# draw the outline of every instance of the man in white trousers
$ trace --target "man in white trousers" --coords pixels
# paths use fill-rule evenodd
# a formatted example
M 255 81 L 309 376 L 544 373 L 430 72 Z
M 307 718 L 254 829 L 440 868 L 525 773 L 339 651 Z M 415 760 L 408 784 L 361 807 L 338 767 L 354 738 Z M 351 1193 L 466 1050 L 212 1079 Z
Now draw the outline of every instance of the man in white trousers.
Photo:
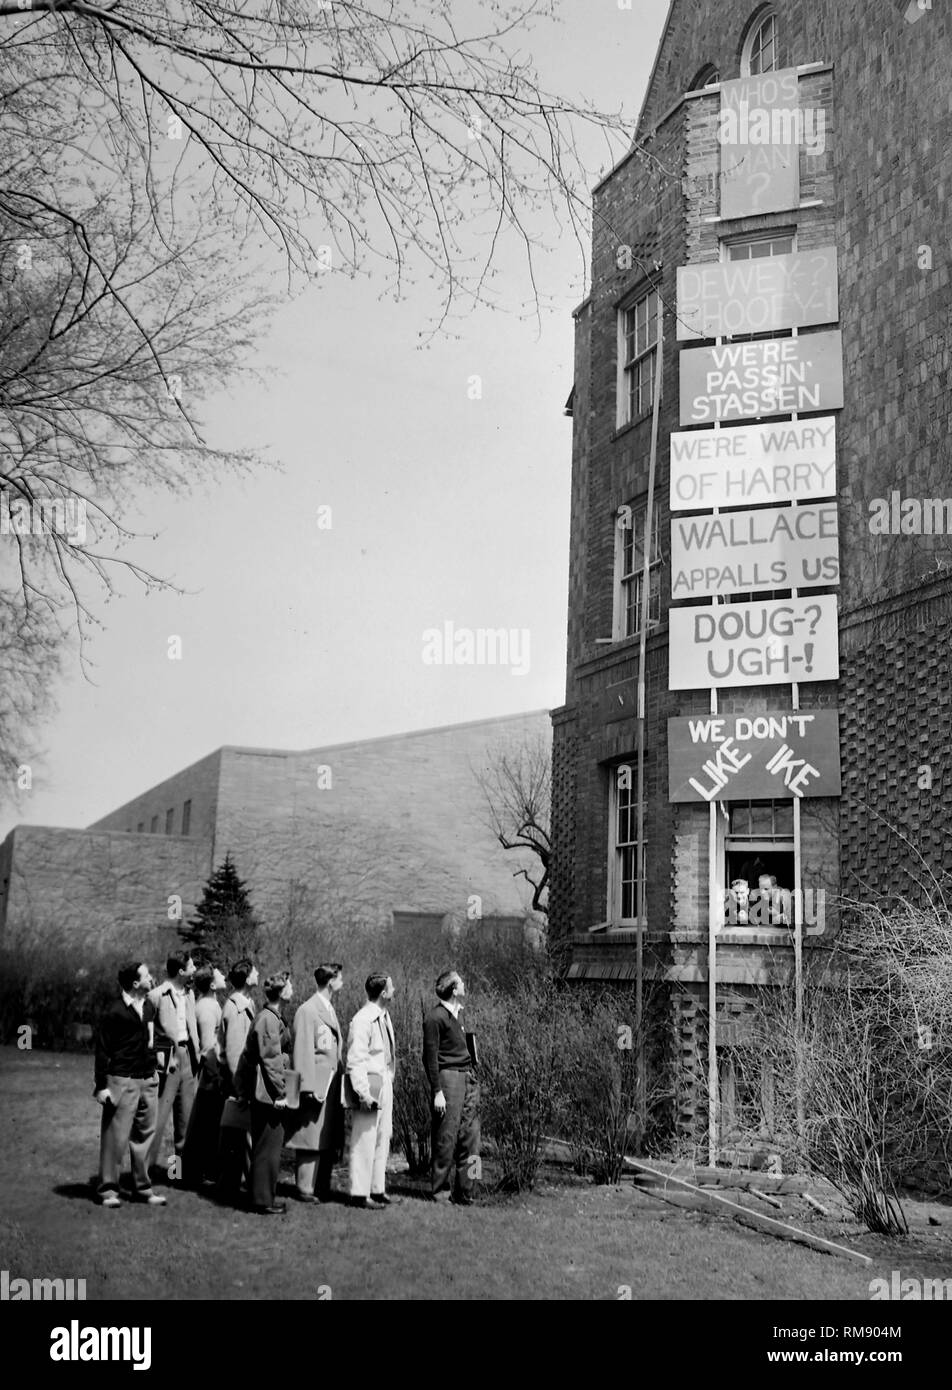
M 368 977 L 365 987 L 368 1002 L 351 1019 L 348 1037 L 344 1102 L 351 1112 L 352 1122 L 349 1161 L 350 1194 L 352 1206 L 368 1210 L 379 1210 L 400 1200 L 385 1193 L 385 1176 L 392 1132 L 393 1082 L 395 1071 L 395 1040 L 387 1005 L 394 995 L 392 978 L 375 972 Z

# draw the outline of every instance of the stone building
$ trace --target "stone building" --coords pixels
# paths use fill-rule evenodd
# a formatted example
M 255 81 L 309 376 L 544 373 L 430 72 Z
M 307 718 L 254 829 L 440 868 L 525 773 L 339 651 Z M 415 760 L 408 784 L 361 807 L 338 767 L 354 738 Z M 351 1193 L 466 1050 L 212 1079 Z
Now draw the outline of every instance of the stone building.
M 547 710 L 302 751 L 225 747 L 156 785 L 83 830 L 18 825 L 0 846 L 0 944 L 39 939 L 52 929 L 100 946 L 126 941 L 158 951 L 176 938 L 168 907 L 178 897 L 184 918 L 190 915 L 208 876 L 230 852 L 265 928 L 295 911 L 317 917 L 340 908 L 372 922 L 431 923 L 436 930 L 444 919 L 483 919 L 490 926 L 514 928 L 531 916 L 531 889 L 517 870 L 531 861 L 503 850 L 490 830 L 476 775 L 500 751 L 551 738 Z
M 632 990 L 660 986 L 682 1061 L 679 1121 L 688 1136 L 707 1126 L 708 1017 L 715 1004 L 721 1143 L 740 1099 L 733 1068 L 752 991 L 767 985 L 791 989 L 836 932 L 839 904 L 871 893 L 917 895 L 931 875 L 952 869 L 952 684 L 949 659 L 952 606 L 952 390 L 950 256 L 952 252 L 952 15 L 939 5 L 844 0 L 672 0 L 631 150 L 594 191 L 591 294 L 576 311 L 567 689 L 564 706 L 553 712 L 553 860 L 549 931 L 564 944 L 571 979 L 630 981 Z

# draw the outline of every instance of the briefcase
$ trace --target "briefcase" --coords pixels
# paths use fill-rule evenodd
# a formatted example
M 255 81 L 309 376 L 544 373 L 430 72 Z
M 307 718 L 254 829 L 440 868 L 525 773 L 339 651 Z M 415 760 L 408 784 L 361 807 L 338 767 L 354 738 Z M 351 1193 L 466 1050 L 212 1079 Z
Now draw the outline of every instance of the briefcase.
M 234 1097 L 230 1097 L 225 1100 L 220 1123 L 221 1127 L 240 1131 L 251 1132 L 251 1115 L 250 1104 L 239 1100 Z
M 379 1074 L 371 1074 L 367 1077 L 371 1098 L 379 1103 L 383 1087 L 383 1077 Z M 345 1074 L 345 1084 L 350 1105 L 355 1108 L 360 1106 L 360 1100 L 354 1088 L 349 1074 Z

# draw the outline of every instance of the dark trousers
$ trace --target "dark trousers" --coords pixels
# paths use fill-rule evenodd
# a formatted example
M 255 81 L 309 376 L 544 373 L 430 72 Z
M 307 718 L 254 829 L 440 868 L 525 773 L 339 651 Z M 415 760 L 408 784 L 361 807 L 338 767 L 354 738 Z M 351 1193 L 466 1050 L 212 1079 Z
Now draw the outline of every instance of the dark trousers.
M 148 1157 L 154 1134 L 156 1119 L 158 1082 L 154 1076 L 147 1079 L 107 1076 L 107 1083 L 112 1099 L 101 1109 L 100 1168 L 97 1192 L 118 1191 L 120 1173 L 127 1149 L 131 1157 L 133 1186 L 138 1192 L 149 1191 L 151 1184 L 148 1169 Z
M 434 1113 L 431 1140 L 432 1163 L 431 1178 L 433 1196 L 451 1187 L 451 1174 L 455 1166 L 454 1195 L 470 1195 L 478 1165 L 471 1160 L 478 1159 L 480 1139 L 479 1116 L 479 1086 L 470 1070 L 440 1070 L 439 1087 L 446 1100 L 446 1109 L 442 1116 Z
M 186 1045 L 178 1045 L 175 1050 L 176 1070 L 159 1077 L 158 1110 L 155 1133 L 149 1158 L 150 1167 L 158 1167 L 166 1127 L 170 1113 L 173 1117 L 174 1149 L 176 1158 L 181 1159 L 184 1147 L 189 1118 L 195 1095 L 195 1078 L 192 1070 L 191 1055 Z M 170 1170 L 167 1176 L 181 1178 L 181 1164 L 176 1164 L 175 1170 Z
M 251 1101 L 251 1126 L 252 1148 L 250 1178 L 250 1203 L 257 1208 L 274 1206 L 284 1137 L 283 1111 L 269 1104 Z
M 251 1152 L 251 1136 L 249 1131 L 230 1127 L 221 1127 L 219 1131 L 218 1166 L 219 1191 L 223 1199 L 237 1203 L 243 1182 L 247 1181 L 249 1175 Z
M 201 1085 L 197 1088 L 189 1119 L 185 1142 L 182 1154 L 182 1181 L 188 1187 L 199 1187 L 204 1180 L 212 1180 L 218 1177 L 219 1165 L 218 1158 L 220 1123 L 224 1102 L 223 1093 L 216 1087 Z

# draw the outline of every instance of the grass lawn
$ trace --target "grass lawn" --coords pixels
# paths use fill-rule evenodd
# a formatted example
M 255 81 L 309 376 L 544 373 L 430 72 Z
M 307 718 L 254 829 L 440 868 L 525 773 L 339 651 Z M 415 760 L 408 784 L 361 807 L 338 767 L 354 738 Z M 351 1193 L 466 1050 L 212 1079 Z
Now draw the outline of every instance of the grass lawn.
M 472 1208 L 436 1207 L 421 1200 L 418 1186 L 395 1174 L 391 1190 L 405 1194 L 402 1205 L 378 1213 L 360 1212 L 341 1203 L 309 1208 L 292 1202 L 286 1217 L 263 1218 L 221 1207 L 202 1195 L 170 1189 L 168 1207 L 156 1210 L 125 1203 L 120 1210 L 104 1210 L 93 1202 L 88 1181 L 97 1166 L 99 1110 L 92 1098 L 92 1057 L 0 1049 L 0 1266 L 13 1276 L 87 1279 L 87 1298 L 235 1298 L 316 1299 L 320 1286 L 330 1286 L 332 1299 L 550 1299 L 615 1300 L 627 1285 L 633 1299 L 868 1299 L 870 1279 L 898 1268 L 906 1275 L 952 1276 L 951 1218 L 934 1232 L 924 1224 L 908 1242 L 877 1241 L 854 1228 L 820 1224 L 810 1228 L 875 1256 L 869 1267 L 773 1239 L 697 1212 L 675 1210 L 626 1186 L 608 1190 L 565 1180 L 547 1181 L 540 1190 L 515 1199 L 487 1198 Z

